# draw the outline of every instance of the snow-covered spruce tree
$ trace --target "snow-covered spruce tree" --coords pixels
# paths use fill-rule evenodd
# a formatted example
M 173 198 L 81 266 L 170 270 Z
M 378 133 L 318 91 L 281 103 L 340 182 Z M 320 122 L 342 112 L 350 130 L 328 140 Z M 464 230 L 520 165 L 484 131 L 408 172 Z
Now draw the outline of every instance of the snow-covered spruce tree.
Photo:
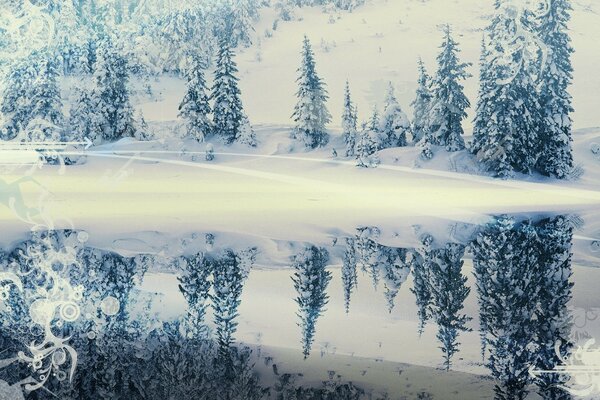
M 344 108 L 342 116 L 342 130 L 344 142 L 346 146 L 345 155 L 348 156 L 354 156 L 354 150 L 357 138 L 357 112 L 356 107 L 352 101 L 350 92 L 349 83 L 347 80 L 344 93 Z
M 233 336 L 237 328 L 238 307 L 241 301 L 240 299 L 243 287 L 243 272 L 240 266 L 239 259 L 233 251 L 227 250 L 223 255 L 213 260 L 213 293 L 211 296 L 217 339 L 220 351 L 227 355 L 229 348 L 233 342 Z
M 424 136 L 429 124 L 429 113 L 431 106 L 432 95 L 430 85 L 430 77 L 427 72 L 424 63 L 420 57 L 418 63 L 418 84 L 416 92 L 416 96 L 411 105 L 413 108 L 413 117 L 412 128 L 413 142 L 418 143 Z
M 187 135 L 201 142 L 212 134 L 213 127 L 209 116 L 211 112 L 207 92 L 206 82 L 204 77 L 205 63 L 201 55 L 193 54 L 190 58 L 186 75 L 187 82 L 185 95 L 179 107 L 179 112 L 178 116 L 182 118 L 186 121 L 187 131 Z
M 376 105 L 374 105 L 372 111 L 371 116 L 368 122 L 368 127 L 374 134 L 378 136 L 379 135 L 380 123 L 380 116 L 379 111 Z
M 324 310 L 325 305 L 328 303 L 328 296 L 326 292 L 327 287 L 331 279 L 331 273 L 325 269 L 329 256 L 326 249 L 312 246 L 306 248 L 300 253 L 294 256 L 292 266 L 295 271 L 292 280 L 297 293 L 296 302 L 299 308 L 297 314 L 300 320 L 298 324 L 302 332 L 302 345 L 304 358 L 308 357 L 311 351 L 315 333 L 317 320 Z
M 6 80 L 6 86 L 0 104 L 0 110 L 5 120 L 0 137 L 4 139 L 11 139 L 20 134 L 24 134 L 28 140 L 39 141 L 54 141 L 61 140 L 63 124 L 61 93 L 57 83 L 58 75 L 57 67 L 51 55 L 46 52 L 34 52 L 25 58 L 13 64 L 9 70 Z
M 353 291 L 357 286 L 358 282 L 357 269 L 357 261 L 355 245 L 355 240 L 352 238 L 345 238 L 345 249 L 342 261 L 342 267 L 341 274 L 344 293 L 344 305 L 346 314 L 350 313 L 349 312 L 351 296 Z
M 151 141 L 154 137 L 153 133 L 151 132 L 143 114 L 142 110 L 138 111 L 135 121 L 135 131 L 134 136 L 137 140 L 142 141 Z
M 58 84 L 58 70 L 55 61 L 45 54 L 40 54 L 40 56 L 33 59 L 36 63 L 37 75 L 32 85 L 28 94 L 29 112 L 27 117 L 29 121 L 24 127 L 28 140 L 36 142 L 47 141 L 59 141 L 63 139 L 63 133 L 64 117 L 62 111 L 62 106 L 61 93 Z
M 516 6 L 507 0 L 496 0 L 496 13 L 487 31 L 482 63 L 485 67 L 482 71 L 480 82 L 479 97 L 471 149 L 483 166 L 497 177 L 508 178 L 515 172 L 530 173 L 535 165 L 539 151 L 538 129 L 540 117 L 540 108 L 534 75 L 538 71 L 537 55 L 531 50 L 534 46 L 530 42 L 532 33 L 528 31 L 529 24 L 524 21 L 525 17 L 516 10 Z M 518 34 L 520 39 L 514 42 Z
M 233 59 L 234 53 L 226 39 L 221 39 L 219 43 L 219 49 L 217 57 L 214 83 L 212 88 L 211 99 L 214 101 L 213 110 L 214 134 L 219 137 L 227 144 L 233 143 L 240 133 L 240 128 L 244 114 L 238 86 L 238 79 L 236 75 L 238 71 L 236 63 Z
M 571 221 L 564 215 L 541 220 L 536 226 L 541 250 L 540 267 L 541 280 L 537 321 L 537 333 L 538 357 L 537 368 L 541 370 L 552 370 L 563 363 L 563 358 L 570 355 L 574 344 L 571 337 L 571 331 L 573 322 L 571 313 L 568 307 L 572 296 L 573 281 L 571 282 L 572 269 L 571 264 L 571 252 L 573 229 Z M 545 399 L 562 399 L 567 400 L 571 398 L 568 392 L 564 390 L 569 378 L 567 374 L 541 374 L 536 380 L 539 395 Z
M 5 87 L 0 100 L 0 111 L 3 115 L 4 123 L 0 130 L 2 140 L 10 140 L 17 136 L 19 132 L 23 130 L 29 122 L 30 106 L 28 101 L 33 83 L 37 74 L 33 64 L 28 57 L 10 64 L 5 81 Z
M 193 339 L 198 339 L 206 337 L 208 330 L 205 321 L 205 317 L 208 307 L 209 293 L 211 286 L 209 278 L 212 273 L 213 263 L 200 252 L 192 257 L 180 259 L 183 270 L 181 274 L 178 278 L 179 288 L 188 305 L 185 323 L 188 338 Z
M 438 327 L 437 338 L 444 356 L 444 366 L 448 371 L 452 365 L 452 358 L 459 349 L 458 335 L 462 332 L 471 331 L 466 325 L 471 318 L 462 312 L 465 300 L 471 291 L 466 285 L 467 278 L 462 273 L 463 262 L 461 259 L 464 254 L 465 246 L 449 242 L 444 248 L 434 250 L 428 254 L 434 259 L 427 263 L 430 267 L 428 284 L 431 297 L 430 306 L 430 314 Z
M 254 30 L 254 23 L 258 18 L 258 3 L 254 0 L 234 0 L 232 6 L 233 14 L 232 29 L 231 34 L 232 44 L 236 46 L 241 44 L 247 47 L 252 43 L 251 35 Z
M 76 141 L 81 141 L 88 137 L 93 142 L 97 143 L 102 140 L 101 133 L 102 116 L 94 110 L 97 110 L 98 99 L 96 96 L 97 92 L 91 87 L 84 83 L 80 86 L 76 87 L 74 91 L 75 96 L 75 100 L 71 105 L 69 112 L 69 119 L 68 130 L 69 140 Z
M 410 123 L 406 115 L 402 110 L 394 94 L 394 89 L 392 84 L 390 81 L 385 101 L 384 111 L 379 122 L 379 131 L 381 138 L 379 145 L 379 149 L 391 147 L 399 147 L 406 146 L 408 142 L 407 138 L 410 131 Z
M 302 142 L 308 148 L 314 148 L 326 145 L 329 139 L 326 129 L 326 124 L 330 122 L 331 116 L 326 107 L 326 102 L 328 97 L 324 82 L 321 79 L 316 73 L 314 55 L 309 39 L 305 35 L 303 43 L 301 65 L 298 70 L 299 76 L 297 80 L 298 88 L 296 95 L 298 99 L 292 117 L 296 125 L 292 133 L 292 137 Z
M 159 65 L 164 72 L 181 73 L 186 70 L 187 54 L 194 54 L 203 53 L 207 55 L 211 54 L 213 33 L 209 31 L 210 22 L 200 7 L 186 7 L 186 9 L 176 9 L 163 13 L 148 25 L 148 35 L 154 43 L 157 43 L 161 53 L 156 54 Z
M 96 111 L 99 115 L 100 137 L 107 141 L 112 141 L 127 137 L 134 136 L 135 126 L 133 115 L 133 109 L 130 103 L 128 85 L 129 74 L 126 59 L 119 52 L 109 39 L 103 39 L 98 43 L 94 75 L 95 83 L 94 96 L 97 100 L 97 107 Z
M 256 135 L 252 126 L 246 114 L 244 114 L 241 122 L 239 135 L 236 139 L 237 142 L 244 144 L 250 147 L 256 147 L 258 143 L 257 142 Z
M 418 308 L 417 315 L 419 323 L 418 326 L 418 331 L 420 337 L 424 331 L 425 326 L 430 317 L 429 307 L 431 302 L 431 294 L 428 283 L 429 277 L 429 265 L 419 251 L 415 250 L 411 252 L 411 259 L 410 261 L 413 278 L 413 286 L 410 290 L 415 296 L 416 304 Z
M 538 239 L 534 228 L 530 222 L 515 223 L 511 218 L 502 216 L 487 226 L 477 237 L 472 246 L 474 269 L 477 285 L 483 344 L 488 349 L 489 355 L 487 365 L 497 382 L 495 386 L 496 398 L 501 400 L 524 399 L 527 394 L 527 387 L 531 381 L 529 368 L 537 362 L 536 337 L 538 323 L 536 319 L 539 305 L 540 276 Z
M 429 120 L 429 128 L 426 135 L 431 135 L 430 143 L 446 147 L 446 151 L 457 151 L 465 148 L 463 134 L 462 121 L 467 115 L 465 110 L 471 105 L 464 93 L 464 88 L 461 82 L 471 76 L 465 69 L 472 64 L 460 62 L 458 56 L 459 51 L 457 42 L 452 38 L 450 26 L 446 25 L 444 29 L 444 41 L 440 47 L 441 51 L 437 58 L 438 68 L 432 83 L 432 96 Z
M 376 166 L 378 162 L 378 158 L 375 154 L 377 150 L 376 133 L 368 128 L 364 123 L 361 130 L 358 134 L 358 139 L 355 146 L 354 152 L 357 164 L 357 166 L 365 168 Z
M 540 153 L 536 166 L 542 174 L 563 179 L 567 178 L 573 167 L 571 121 L 570 114 L 573 110 L 572 105 L 572 99 L 568 91 L 572 78 L 573 69 L 570 58 L 573 50 L 568 32 L 567 24 L 570 19 L 571 4 L 569 0 L 554 0 L 549 3 L 549 10 L 540 18 L 538 29 L 539 38 L 545 44 L 547 52 L 546 57 L 542 57 L 541 72 L 539 80 L 541 86 L 540 99 L 542 112 L 539 135 Z

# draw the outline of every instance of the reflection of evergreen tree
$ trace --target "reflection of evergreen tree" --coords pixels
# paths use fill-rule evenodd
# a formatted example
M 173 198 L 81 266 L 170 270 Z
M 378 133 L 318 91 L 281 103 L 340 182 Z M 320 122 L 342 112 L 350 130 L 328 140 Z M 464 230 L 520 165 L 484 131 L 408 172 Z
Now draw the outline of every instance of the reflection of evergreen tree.
M 383 282 L 384 284 L 384 293 L 390 314 L 394 307 L 394 301 L 402 285 L 406 280 L 410 272 L 410 265 L 407 261 L 407 255 L 408 253 L 406 249 L 392 248 L 384 246 L 380 246 L 380 255 L 379 262 L 381 266 Z
M 412 262 L 413 286 L 410 291 L 415 295 L 416 305 L 417 305 L 418 329 L 419 335 L 422 335 L 425 326 L 430 317 L 429 308 L 431 301 L 431 292 L 428 284 L 429 280 L 429 269 L 430 271 L 428 257 L 423 257 L 422 253 L 427 254 L 430 244 L 429 240 L 427 238 L 432 238 L 428 236 L 424 242 L 421 252 L 414 251 L 412 254 Z
M 355 246 L 355 242 L 353 238 L 346 238 L 346 245 L 343 258 L 342 271 L 341 271 L 344 294 L 344 304 L 346 313 L 348 315 L 352 291 L 356 288 L 358 283 L 357 270 L 357 262 Z
M 331 278 L 331 273 L 325 269 L 329 256 L 326 249 L 311 246 L 306 248 L 294 257 L 292 266 L 295 270 L 292 280 L 297 293 L 296 302 L 299 307 L 297 314 L 300 320 L 299 325 L 302 331 L 302 340 L 303 352 L 305 359 L 310 353 L 314 338 L 316 326 L 316 321 L 323 311 L 325 306 L 328 302 L 328 296 L 325 292 Z
M 430 311 L 432 317 L 438 326 L 437 338 L 441 344 L 440 348 L 444 354 L 444 366 L 448 371 L 451 366 L 452 357 L 458 350 L 460 344 L 457 339 L 460 332 L 471 330 L 465 326 L 471 318 L 461 313 L 464 303 L 471 289 L 466 286 L 467 279 L 462 273 L 464 245 L 449 243 L 444 248 L 435 250 L 429 253 L 432 258 L 428 264 L 430 268 L 428 284 L 431 296 Z
M 208 305 L 209 293 L 211 286 L 209 279 L 212 272 L 212 266 L 209 260 L 204 257 L 202 253 L 199 253 L 188 259 L 183 258 L 181 262 L 184 271 L 182 275 L 178 277 L 179 285 L 179 289 L 188 303 L 188 309 L 186 317 L 186 329 L 190 338 L 197 338 L 206 335 L 207 328 L 204 321 L 206 312 Z
M 243 287 L 243 272 L 240 266 L 239 260 L 233 251 L 227 250 L 223 255 L 213 261 L 213 287 L 214 293 L 211 297 L 213 306 L 217 340 L 219 345 L 222 350 L 228 349 L 233 342 L 233 335 L 237 329 L 238 308 L 241 301 L 240 299 Z
M 376 228 L 368 227 L 364 227 L 359 229 L 358 227 L 355 242 L 357 262 L 361 264 L 361 270 L 368 273 L 372 281 L 374 288 L 377 289 L 379 283 L 380 275 L 378 258 L 380 247 L 375 241 L 379 236 L 379 230 Z
M 563 364 L 557 354 L 557 347 L 562 358 L 568 356 L 573 346 L 571 337 L 572 318 L 567 306 L 572 297 L 572 289 L 573 283 L 569 281 L 572 274 L 571 265 L 571 245 L 573 232 L 572 225 L 568 219 L 562 216 L 542 220 L 538 225 L 538 233 L 540 241 L 541 253 L 540 263 L 541 271 L 541 281 L 539 298 L 540 302 L 537 319 L 538 350 L 538 369 L 543 370 L 552 370 L 555 366 Z M 539 388 L 539 394 L 545 399 L 571 399 L 570 395 L 557 385 L 564 385 L 568 379 L 568 375 L 550 374 L 542 374 L 536 381 Z
M 539 260 L 536 231 L 530 222 L 517 223 L 512 219 L 507 217 L 501 217 L 486 226 L 472 245 L 481 319 L 482 338 L 489 351 L 488 367 L 498 382 L 495 389 L 497 399 L 523 399 L 527 394 L 527 386 L 530 381 L 528 369 L 536 362 L 535 343 L 535 333 L 538 325 L 535 319 L 538 305 L 537 300 L 539 293 Z

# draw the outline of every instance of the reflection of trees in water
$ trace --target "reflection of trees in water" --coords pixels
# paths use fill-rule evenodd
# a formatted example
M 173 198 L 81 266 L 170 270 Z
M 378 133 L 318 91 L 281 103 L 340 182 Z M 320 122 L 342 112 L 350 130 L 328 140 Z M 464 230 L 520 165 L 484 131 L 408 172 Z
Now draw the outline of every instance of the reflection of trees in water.
M 331 279 L 331 273 L 325 269 L 327 262 L 329 258 L 329 254 L 326 249 L 313 246 L 309 246 L 293 257 L 293 261 L 292 266 L 295 271 L 292 280 L 297 294 L 296 301 L 298 308 L 297 314 L 299 318 L 299 324 L 302 334 L 302 346 L 304 357 L 307 358 L 310 353 L 314 339 L 316 328 L 316 322 L 318 317 L 322 315 L 325 306 L 328 302 L 328 296 L 326 292 L 327 287 Z
M 466 285 L 466 278 L 462 273 L 464 245 L 450 243 L 435 247 L 431 235 L 423 235 L 421 249 L 396 248 L 378 244 L 379 232 L 378 228 L 369 228 L 359 228 L 355 237 L 347 240 L 342 269 L 342 275 L 346 304 L 349 304 L 349 297 L 357 282 L 351 278 L 355 272 L 357 263 L 369 275 L 375 288 L 383 281 L 385 297 L 389 313 L 394 309 L 394 301 L 402 285 L 407 279 L 412 269 L 413 279 L 413 286 L 411 290 L 414 294 L 418 309 L 419 333 L 422 334 L 427 319 L 432 319 L 438 326 L 437 337 L 444 356 L 444 366 L 450 369 L 452 356 L 457 352 L 459 347 L 458 336 L 459 332 L 469 330 L 466 325 L 470 318 L 461 312 L 470 290 Z
M 383 280 L 384 294 L 389 312 L 393 311 L 395 299 L 402 285 L 406 280 L 411 270 L 411 250 L 385 246 L 378 243 L 379 235 L 379 229 L 374 227 L 363 227 L 357 229 L 356 237 L 346 239 L 346 249 L 343 262 L 342 276 L 345 296 L 346 310 L 349 310 L 351 292 L 357 287 L 356 266 L 360 265 L 363 272 L 367 273 L 371 280 L 376 291 Z
M 472 245 L 480 311 L 480 325 L 483 354 L 489 354 L 487 364 L 498 383 L 495 389 L 497 399 L 521 399 L 527 395 L 528 387 L 532 380 L 528 370 L 533 366 L 549 370 L 561 362 L 555 351 L 557 341 L 561 356 L 568 354 L 572 346 L 570 339 L 571 318 L 566 306 L 571 298 L 571 255 L 572 225 L 564 215 L 535 222 L 527 221 L 518 222 L 504 215 L 483 228 Z M 547 374 L 536 380 L 543 397 L 551 399 L 568 398 L 568 394 L 553 384 L 563 383 L 561 375 Z
M 254 374 L 250 350 L 233 347 L 242 288 L 257 249 L 203 253 L 170 260 L 180 272 L 179 288 L 188 304 L 187 314 L 179 321 L 164 323 L 138 313 L 131 317 L 131 306 L 140 295 L 135 287 L 155 256 L 142 255 L 131 258 L 85 246 L 77 241 L 77 231 L 60 231 L 34 236 L 0 257 L 0 270 L 18 272 L 23 279 L 24 295 L 13 285 L 8 285 L 6 302 L 11 312 L 0 312 L 0 346 L 6 353 L 16 354 L 25 344 L 40 340 L 42 333 L 33 322 L 29 310 L 39 290 L 51 290 L 53 281 L 36 267 L 31 254 L 43 255 L 46 248 L 74 248 L 81 266 L 56 264 L 55 268 L 68 276 L 74 287 L 81 285 L 80 316 L 76 321 L 58 324 L 60 318 L 53 318 L 53 329 L 63 336 L 71 336 L 70 343 L 78 352 L 78 367 L 72 384 L 64 377 L 49 380 L 46 387 L 61 398 L 159 399 L 180 398 L 262 398 L 264 389 Z M 472 252 L 479 306 L 482 352 L 493 377 L 497 379 L 496 394 L 497 399 L 524 398 L 531 383 L 536 383 L 541 396 L 546 399 L 567 399 L 569 395 L 559 387 L 568 378 L 558 374 L 541 374 L 533 381 L 528 369 L 552 370 L 573 347 L 570 335 L 572 321 L 567 306 L 572 296 L 571 267 L 572 224 L 569 218 L 561 216 L 534 221 L 520 221 L 503 216 L 480 228 L 478 235 L 468 248 Z M 463 313 L 463 304 L 470 291 L 462 270 L 465 244 L 436 243 L 431 235 L 423 235 L 418 249 L 388 247 L 378 243 L 379 231 L 375 228 L 361 228 L 354 237 L 346 239 L 342 262 L 342 275 L 345 310 L 349 312 L 350 298 L 358 284 L 357 269 L 362 268 L 376 286 L 383 286 L 388 309 L 393 307 L 394 299 L 411 271 L 413 279 L 412 291 L 418 307 L 419 331 L 423 329 L 427 320 L 435 322 L 445 367 L 449 369 L 460 344 L 459 333 L 468 330 L 469 317 Z M 329 258 L 327 249 L 309 246 L 293 258 L 294 282 L 304 356 L 308 356 L 314 340 L 317 321 L 328 302 L 327 287 L 332 275 L 325 268 Z M 340 382 L 328 388 L 299 388 L 292 375 L 283 374 L 271 389 L 271 394 L 295 393 L 298 399 L 333 393 L 330 398 L 353 398 L 361 389 Z M 23 362 L 0 369 L 0 380 L 13 384 L 31 375 L 31 369 Z M 211 338 L 205 319 L 210 306 L 214 308 L 215 338 Z M 31 399 L 53 397 L 42 389 L 28 394 Z M 113 299 L 112 311 L 104 304 L 107 298 Z
M 415 291 L 415 295 L 423 289 L 428 300 L 425 312 L 425 317 L 430 316 L 438 327 L 437 338 L 440 343 L 440 348 L 444 356 L 444 366 L 448 371 L 452 364 L 452 357 L 459 349 L 458 335 L 462 332 L 471 330 L 466 326 L 471 318 L 462 312 L 465 300 L 471 291 L 466 285 L 467 278 L 462 274 L 463 258 L 465 248 L 463 244 L 447 243 L 441 248 L 432 248 L 433 238 L 427 235 L 423 240 L 422 254 L 424 262 L 420 268 L 427 269 L 427 279 L 422 282 L 426 287 Z M 424 301 L 417 296 L 417 302 Z M 425 322 L 420 322 L 421 327 Z

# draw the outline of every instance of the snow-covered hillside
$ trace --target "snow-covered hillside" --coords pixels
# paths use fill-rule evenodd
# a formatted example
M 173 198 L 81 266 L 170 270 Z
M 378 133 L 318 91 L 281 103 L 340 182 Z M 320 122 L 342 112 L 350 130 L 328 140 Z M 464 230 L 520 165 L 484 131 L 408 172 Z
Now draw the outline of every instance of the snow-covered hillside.
M 467 97 L 475 104 L 477 94 L 481 38 L 493 9 L 493 1 L 467 0 L 373 0 L 351 12 L 342 11 L 324 14 L 321 7 L 304 8 L 296 12 L 296 20 L 287 22 L 280 20 L 274 32 L 272 25 L 277 16 L 273 9 L 262 9 L 260 21 L 255 28 L 255 38 L 251 47 L 239 49 L 240 84 L 245 107 L 253 123 L 276 123 L 289 124 L 295 101 L 297 70 L 299 66 L 302 39 L 305 34 L 314 44 L 318 71 L 326 83 L 330 97 L 328 105 L 333 116 L 333 125 L 339 126 L 342 111 L 344 83 L 349 80 L 359 111 L 359 119 L 369 119 L 373 105 L 381 109 L 389 80 L 393 83 L 401 106 L 410 114 L 410 104 L 414 98 L 417 84 L 417 58 L 422 57 L 430 73 L 435 73 L 435 60 L 442 37 L 441 26 L 450 23 L 460 43 L 464 61 L 474 63 L 470 70 L 473 75 L 465 84 Z M 600 33 L 600 5 L 591 0 L 573 1 L 572 21 L 569 26 L 575 52 L 573 56 L 574 82 L 571 90 L 574 100 L 574 125 L 575 129 L 599 126 L 596 94 L 600 88 L 600 77 L 596 71 L 600 61 L 600 53 L 595 51 Z M 145 113 L 149 119 L 175 119 L 177 111 L 175 106 L 144 105 Z M 179 102 L 183 94 L 183 86 L 171 87 L 177 93 L 172 100 Z M 471 107 L 470 118 L 464 123 L 468 134 L 471 130 L 473 111 Z

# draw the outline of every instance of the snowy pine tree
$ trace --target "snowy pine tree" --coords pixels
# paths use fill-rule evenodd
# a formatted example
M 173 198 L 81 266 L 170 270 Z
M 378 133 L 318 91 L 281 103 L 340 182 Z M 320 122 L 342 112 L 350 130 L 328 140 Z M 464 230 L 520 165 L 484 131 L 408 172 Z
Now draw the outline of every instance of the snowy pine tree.
M 346 146 L 345 155 L 348 156 L 354 156 L 354 150 L 357 138 L 357 112 L 356 107 L 352 101 L 350 93 L 349 82 L 346 81 L 344 96 L 344 108 L 342 116 L 342 129 L 344 142 Z
M 134 135 L 135 126 L 132 107 L 129 100 L 128 82 L 129 76 L 126 59 L 119 53 L 110 40 L 104 39 L 98 45 L 96 55 L 96 61 L 94 75 L 96 85 L 94 96 L 97 100 L 97 111 L 100 117 L 99 125 L 101 138 L 108 141 L 118 140 L 124 137 L 130 137 Z
M 188 308 L 185 321 L 187 334 L 189 338 L 197 339 L 206 337 L 207 331 L 207 327 L 205 321 L 205 317 L 208 306 L 209 294 L 211 283 L 209 278 L 212 273 L 213 263 L 201 253 L 199 253 L 189 258 L 181 260 L 183 265 L 183 273 L 178 277 L 179 289 L 188 304 Z
M 573 50 L 568 32 L 567 24 L 570 19 L 570 12 L 572 8 L 569 0 L 554 0 L 549 3 L 549 10 L 540 18 L 538 32 L 540 38 L 546 46 L 547 53 L 546 57 L 542 57 L 540 81 L 541 87 L 540 100 L 542 112 L 539 136 L 540 152 L 536 167 L 542 174 L 563 179 L 567 178 L 573 167 L 572 144 L 572 137 L 571 133 L 572 125 L 570 114 L 573 110 L 571 97 L 568 90 L 573 78 L 573 69 L 570 58 Z
M 437 58 L 438 69 L 432 83 L 432 97 L 427 135 L 431 135 L 429 142 L 436 145 L 445 146 L 447 151 L 457 151 L 465 148 L 463 134 L 462 121 L 467 115 L 465 110 L 471 105 L 464 93 L 464 88 L 461 82 L 471 76 L 465 69 L 472 64 L 466 63 L 461 63 L 458 58 L 458 43 L 452 38 L 450 28 L 447 24 L 444 30 L 444 40 L 441 46 L 441 51 Z
M 33 53 L 12 65 L 6 79 L 7 83 L 0 104 L 0 111 L 4 118 L 4 124 L 2 128 L 0 137 L 4 139 L 11 139 L 19 135 L 31 141 L 61 141 L 63 125 L 62 103 L 60 89 L 58 85 L 58 73 L 57 66 L 49 53 L 41 51 Z
M 480 324 L 482 331 L 483 346 L 489 350 L 488 366 L 497 382 L 495 388 L 496 398 L 503 400 L 525 398 L 528 384 L 532 381 L 528 370 L 537 361 L 536 346 L 537 315 L 540 283 L 539 251 L 538 240 L 535 230 L 530 222 L 515 223 L 511 218 L 502 216 L 487 226 L 478 236 L 472 246 L 474 267 L 480 311 Z
M 524 16 L 515 10 L 516 6 L 507 0 L 496 0 L 496 13 L 489 28 L 484 49 L 483 60 L 485 67 L 482 71 L 480 82 L 479 99 L 476 115 L 472 146 L 471 150 L 487 170 L 499 177 L 508 178 L 516 171 L 526 173 L 531 172 L 536 163 L 539 151 L 538 128 L 540 117 L 540 108 L 535 81 L 535 72 L 537 72 L 537 56 L 531 52 L 530 32 L 518 32 L 529 26 Z M 520 35 L 522 39 L 516 44 L 514 38 Z
M 253 24 L 258 18 L 258 3 L 254 0 L 235 0 L 232 5 L 233 15 L 232 34 L 231 39 L 234 46 L 241 44 L 247 47 L 252 43 L 251 35 L 254 30 Z
M 60 89 L 58 85 L 58 73 L 57 66 L 54 60 L 47 55 L 42 55 L 34 61 L 37 61 L 35 67 L 37 71 L 37 75 L 32 85 L 28 94 L 29 110 L 27 117 L 29 121 L 24 127 L 28 140 L 36 142 L 51 141 L 59 141 L 63 139 L 63 132 L 64 117 L 62 111 L 63 104 L 62 103 Z
M 186 73 L 187 83 L 187 89 L 183 99 L 179 107 L 179 112 L 178 116 L 182 118 L 186 121 L 187 129 L 187 135 L 201 142 L 212 133 L 212 123 L 209 116 L 211 112 L 207 93 L 207 89 L 204 75 L 205 65 L 201 56 L 196 54 L 191 57 L 188 69 Z
M 419 321 L 418 328 L 419 337 L 421 336 L 427 322 L 430 318 L 430 314 L 429 310 L 431 301 L 431 294 L 428 282 L 429 280 L 429 264 L 420 253 L 419 251 L 413 251 L 411 255 L 411 267 L 413 278 L 413 286 L 410 291 L 415 295 L 416 304 L 418 309 L 417 313 L 418 321 Z M 429 245 L 424 242 L 425 247 Z
M 433 259 L 427 262 L 430 268 L 428 284 L 431 297 L 430 304 L 430 314 L 438 327 L 437 338 L 440 343 L 440 348 L 444 355 L 444 366 L 448 371 L 452 365 L 452 357 L 459 349 L 458 335 L 462 332 L 471 331 L 466 325 L 471 318 L 461 312 L 464 307 L 464 302 L 471 290 L 466 285 L 467 278 L 462 273 L 463 260 L 461 260 L 465 249 L 463 245 L 451 243 L 442 248 L 431 251 L 428 255 Z
M 394 89 L 392 84 L 390 81 L 385 102 L 384 111 L 379 122 L 378 130 L 381 138 L 379 145 L 379 149 L 382 149 L 390 147 L 399 147 L 406 146 L 408 142 L 407 138 L 410 131 L 410 123 L 406 115 L 402 110 L 394 94 Z
M 382 246 L 380 261 L 382 274 L 382 278 L 384 286 L 384 294 L 387 304 L 388 312 L 391 313 L 395 305 L 394 301 L 402 285 L 406 280 L 410 273 L 410 264 L 407 260 L 408 253 L 407 249 L 393 248 Z
M 296 94 L 298 101 L 295 107 L 292 117 L 296 125 L 292 134 L 292 137 L 304 143 L 307 148 L 314 148 L 325 145 L 328 141 L 328 134 L 326 130 L 326 124 L 330 122 L 331 116 L 326 107 L 326 102 L 328 98 L 324 83 L 316 73 L 314 55 L 309 39 L 305 35 L 303 43 L 301 67 L 298 70 L 299 76 L 297 80 L 298 86 L 298 90 Z
M 344 293 L 344 306 L 347 315 L 349 313 L 350 303 L 352 292 L 356 288 L 358 283 L 357 268 L 357 259 L 356 255 L 355 242 L 353 238 L 345 238 L 345 249 L 343 257 L 342 269 L 341 274 Z
M 257 147 L 257 141 L 255 133 L 249 120 L 246 114 L 244 114 L 241 122 L 239 135 L 236 139 L 238 143 L 244 144 L 250 147 Z
M 214 293 L 211 296 L 216 333 L 219 348 L 221 353 L 228 354 L 229 348 L 232 344 L 234 339 L 233 336 L 237 329 L 238 308 L 241 302 L 240 298 L 242 293 L 244 277 L 244 273 L 240 266 L 239 259 L 233 251 L 227 250 L 224 254 L 213 261 L 213 289 Z
M 219 137 L 227 144 L 233 143 L 240 133 L 240 129 L 243 117 L 243 108 L 240 96 L 241 93 L 238 87 L 238 79 L 236 75 L 238 71 L 236 63 L 233 59 L 234 53 L 226 39 L 221 39 L 216 64 L 215 77 L 211 97 L 214 102 L 213 111 L 214 115 L 213 119 L 214 123 L 215 134 Z
M 313 246 L 310 246 L 294 257 L 292 266 L 295 271 L 292 280 L 297 293 L 296 302 L 299 308 L 297 314 L 300 320 L 298 324 L 302 332 L 302 344 L 304 359 L 309 356 L 314 339 L 317 318 L 323 313 L 325 305 L 328 303 L 328 296 L 326 292 L 327 287 L 331 278 L 331 273 L 325 269 L 329 256 L 327 250 Z
M 69 114 L 69 122 L 68 127 L 70 140 L 77 141 L 81 141 L 88 138 L 94 142 L 98 142 L 101 138 L 97 136 L 100 132 L 100 127 L 101 119 L 95 111 L 96 109 L 97 99 L 94 97 L 96 93 L 90 88 L 85 85 L 75 88 L 75 99 L 71 106 Z
M 377 147 L 376 137 L 377 133 L 367 128 L 366 124 L 364 124 L 361 130 L 358 134 L 358 139 L 356 143 L 354 152 L 357 164 L 357 166 L 365 168 L 376 166 L 378 162 L 378 159 L 376 155 Z
M 571 335 L 573 321 L 569 305 L 572 298 L 572 283 L 571 251 L 573 232 L 572 222 L 565 216 L 557 216 L 542 220 L 536 226 L 538 232 L 541 255 L 540 260 L 540 266 L 541 282 L 539 295 L 540 303 L 537 314 L 537 333 L 538 357 L 537 368 L 544 371 L 551 370 L 558 366 L 563 365 L 563 359 L 571 354 L 574 345 Z M 560 399 L 567 400 L 572 397 L 564 388 L 569 379 L 569 374 L 540 374 L 536 380 L 540 396 L 545 399 Z
M 373 107 L 371 116 L 368 122 L 368 127 L 374 134 L 378 136 L 379 135 L 380 123 L 380 117 L 378 109 L 376 105 L 373 106 Z
M 430 78 L 426 71 L 424 62 L 419 57 L 418 64 L 418 71 L 419 75 L 418 80 L 418 84 L 416 92 L 416 96 L 411 105 L 413 108 L 413 122 L 412 126 L 413 142 L 417 143 L 424 137 L 429 125 L 429 114 L 431 106 L 432 96 L 430 85 Z

